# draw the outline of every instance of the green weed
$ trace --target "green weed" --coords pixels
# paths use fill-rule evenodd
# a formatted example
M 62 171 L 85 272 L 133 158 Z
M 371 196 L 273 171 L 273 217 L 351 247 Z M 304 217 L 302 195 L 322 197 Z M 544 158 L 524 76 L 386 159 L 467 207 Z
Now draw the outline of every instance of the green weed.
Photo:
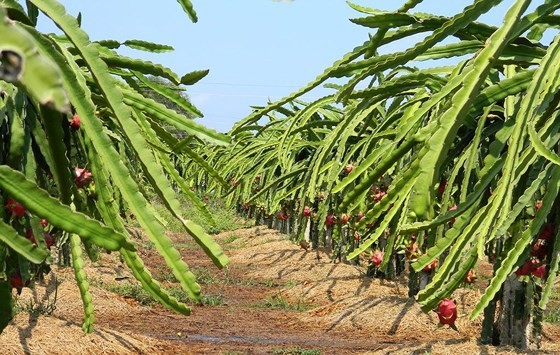
M 224 299 L 223 295 L 203 295 L 201 302 L 203 305 L 212 306 L 217 306 L 224 305 Z
M 208 294 L 202 295 L 200 302 L 196 302 L 189 298 L 188 294 L 185 291 L 178 287 L 173 287 L 168 290 L 169 294 L 174 297 L 180 302 L 188 304 L 200 304 L 210 306 L 218 306 L 224 304 L 224 299 L 223 295 L 214 295 Z
M 44 299 L 40 301 L 35 301 L 34 299 L 30 299 L 26 301 L 21 301 L 18 299 L 15 300 L 15 304 L 13 309 L 15 314 L 23 313 L 27 313 L 35 317 L 41 315 L 52 315 L 56 309 L 58 290 L 59 281 L 55 279 L 54 287 L 54 291 L 51 299 L 51 294 L 48 292 Z
M 44 302 L 36 302 L 32 299 L 24 302 L 17 301 L 15 305 L 14 310 L 15 314 L 23 313 L 27 313 L 32 316 L 47 315 L 52 315 L 56 309 L 56 297 L 52 302 L 48 300 Z
M 293 280 L 289 280 L 287 281 L 282 285 L 286 288 L 292 288 L 298 285 L 298 282 Z
M 274 280 L 265 280 L 261 282 L 262 285 L 268 287 L 276 287 L 280 285 Z
M 121 297 L 133 299 L 145 306 L 151 306 L 157 303 L 149 293 L 143 289 L 141 285 L 134 283 L 124 283 L 120 284 L 101 284 L 101 287 L 109 291 L 120 295 Z M 172 287 L 167 289 L 168 293 L 182 303 L 191 304 L 199 304 L 211 306 L 216 306 L 224 304 L 224 300 L 223 295 L 203 295 L 200 302 L 196 302 L 189 298 L 188 294 L 179 287 Z
M 229 237 L 224 241 L 225 244 L 229 244 L 233 242 L 238 239 L 238 236 L 233 235 Z
M 148 240 L 143 243 L 143 248 L 150 250 L 154 249 L 155 248 L 155 244 L 151 241 Z
M 207 268 L 202 267 L 204 268 L 194 268 L 191 270 L 196 277 L 197 282 L 201 284 L 216 284 L 221 282 L 217 275 L 211 273 L 211 271 Z
M 143 289 L 141 285 L 134 283 L 120 283 L 116 284 L 102 284 L 102 287 L 109 291 L 117 294 L 121 296 L 121 297 L 133 299 L 141 304 L 146 306 L 150 306 L 156 303 L 156 302 L 153 298 L 148 292 Z
M 550 323 L 556 324 L 560 324 L 560 308 L 556 307 L 552 308 L 548 308 L 545 312 L 544 317 L 544 321 Z
M 280 309 L 287 310 L 298 311 L 303 312 L 309 310 L 311 307 L 301 300 L 298 300 L 297 303 L 291 303 L 285 299 L 279 294 L 277 294 L 264 300 L 264 302 L 258 304 L 255 306 L 262 308 Z
M 240 285 L 252 286 L 261 285 L 268 282 L 262 282 L 249 279 L 232 278 L 227 270 L 223 275 L 213 273 L 211 269 L 204 267 L 195 267 L 190 270 L 195 275 L 197 283 L 206 285 L 213 284 Z M 174 283 L 178 282 L 172 272 L 165 270 L 157 269 L 154 274 L 157 280 Z M 271 287 L 275 285 L 270 285 Z
M 173 273 L 173 272 L 168 269 L 161 267 L 160 267 L 155 270 L 154 271 L 154 278 L 158 280 L 159 281 L 174 283 L 179 282 Z
M 185 197 L 180 194 L 179 199 L 184 216 L 203 227 L 207 233 L 212 234 L 235 230 L 245 226 L 247 223 L 235 215 L 234 210 L 226 208 L 222 202 L 218 200 L 212 200 L 207 203 L 207 209 L 215 221 L 215 225 L 212 225 L 199 210 L 195 207 L 193 203 Z M 183 225 L 168 211 L 166 207 L 157 197 L 152 200 L 152 205 L 155 210 L 167 224 L 166 229 L 173 232 L 185 232 Z

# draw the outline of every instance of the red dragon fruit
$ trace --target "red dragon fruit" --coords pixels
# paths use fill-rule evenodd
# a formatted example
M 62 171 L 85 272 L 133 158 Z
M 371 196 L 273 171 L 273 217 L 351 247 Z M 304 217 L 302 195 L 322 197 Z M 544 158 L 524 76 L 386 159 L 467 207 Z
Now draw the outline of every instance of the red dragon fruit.
M 534 256 L 538 258 L 543 258 L 546 256 L 547 252 L 547 241 L 544 239 L 537 239 L 537 241 L 532 245 L 531 254 L 533 256 Z
M 525 263 L 514 273 L 518 276 L 526 276 L 531 274 L 537 267 L 537 265 L 541 262 L 537 259 L 530 258 L 525 261 Z
M 46 232 L 44 234 L 44 240 L 47 247 L 49 250 L 55 243 L 55 238 L 50 234 Z
M 69 124 L 72 129 L 76 130 L 80 129 L 80 125 L 81 125 L 79 116 L 76 114 L 74 114 L 72 119 L 71 120 Z
M 539 239 L 547 240 L 547 239 L 551 238 L 554 234 L 554 227 L 552 224 L 548 223 L 547 223 L 539 235 Z
M 546 273 L 546 265 L 544 264 L 532 271 L 532 275 L 538 278 L 544 278 Z
M 373 252 L 370 258 L 371 263 L 376 266 L 379 266 L 382 262 L 384 257 L 384 253 L 382 251 L 378 250 L 377 250 Z
M 438 316 L 440 325 L 449 325 L 451 328 L 456 329 L 455 322 L 457 318 L 457 309 L 456 305 L 453 300 L 446 298 L 441 301 L 438 306 L 437 311 Z
M 333 226 L 335 222 L 335 218 L 334 215 L 330 214 L 326 216 L 325 221 L 325 225 L 328 226 Z
M 465 283 L 468 284 L 473 284 L 477 278 L 475 270 L 471 269 L 466 276 L 464 280 Z
M 344 170 L 346 175 L 349 175 L 354 169 L 354 165 L 352 164 L 348 164 L 346 165 Z
M 535 206 L 535 209 L 538 210 L 542 207 L 542 200 L 538 200 Z
M 360 222 L 363 218 L 364 217 L 364 213 L 360 211 L 357 215 L 356 218 L 356 222 Z
M 91 172 L 90 172 L 84 168 L 80 168 L 76 167 L 75 170 L 75 183 L 79 189 L 86 186 L 90 184 L 92 177 L 92 176 Z
M 452 205 L 449 209 L 449 211 L 452 211 L 457 210 L 457 205 L 456 204 Z M 454 218 L 453 218 L 449 221 L 451 224 L 455 223 L 456 219 Z
M 429 272 L 433 270 L 437 267 L 438 263 L 438 260 L 436 259 L 434 259 L 431 263 L 425 266 L 423 270 L 427 272 Z
M 441 196 L 443 195 L 446 187 L 447 181 L 446 179 L 442 179 L 440 182 L 438 189 L 438 195 Z
M 36 244 L 36 240 L 34 235 L 32 229 L 27 229 L 26 232 L 26 238 L 34 244 Z
M 24 286 L 21 274 L 15 274 L 15 273 L 10 276 L 10 283 L 12 287 L 17 289 L 19 292 Z
M 13 215 L 17 217 L 23 217 L 25 214 L 26 210 L 24 206 L 20 203 L 13 199 L 7 199 L 5 203 L 5 208 Z

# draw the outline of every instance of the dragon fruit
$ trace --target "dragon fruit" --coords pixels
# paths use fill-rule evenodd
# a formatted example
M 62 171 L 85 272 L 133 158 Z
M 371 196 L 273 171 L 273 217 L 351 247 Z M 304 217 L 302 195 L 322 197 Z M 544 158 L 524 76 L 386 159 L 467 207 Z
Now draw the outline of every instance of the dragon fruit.
M 377 250 L 373 252 L 370 258 L 371 263 L 376 266 L 379 266 L 382 262 L 384 257 L 384 253 L 382 251 L 378 250 Z
M 439 303 L 437 310 L 438 317 L 439 319 L 440 325 L 448 325 L 454 329 L 455 329 L 455 322 L 457 318 L 457 309 L 456 305 L 453 300 L 446 298 Z

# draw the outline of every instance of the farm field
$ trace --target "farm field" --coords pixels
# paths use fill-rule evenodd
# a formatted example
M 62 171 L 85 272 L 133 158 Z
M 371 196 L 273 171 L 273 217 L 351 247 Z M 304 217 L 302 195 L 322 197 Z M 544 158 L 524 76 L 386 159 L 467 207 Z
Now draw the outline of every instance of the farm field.
M 180 233 L 169 234 L 202 284 L 204 305 L 195 306 L 190 317 L 179 316 L 138 294 L 126 293 L 123 289 L 134 289 L 133 279 L 114 255 L 104 255 L 100 261 L 86 268 L 91 280 L 97 326 L 92 334 L 84 336 L 81 326 L 81 303 L 79 291 L 71 281 L 72 275 L 70 268 L 55 271 L 59 281 L 56 308 L 51 315 L 36 318 L 27 311 L 22 311 L 0 337 L 4 354 L 43 353 L 153 353 L 290 354 L 469 354 L 482 353 L 517 354 L 513 348 L 481 346 L 477 341 L 480 330 L 480 320 L 470 321 L 466 315 L 480 296 L 480 289 L 488 279 L 482 276 L 491 269 L 481 270 L 480 280 L 471 288 L 459 290 L 456 298 L 460 316 L 457 322 L 458 332 L 446 327 L 438 329 L 436 313 L 424 314 L 416 303 L 409 299 L 404 281 L 386 281 L 364 277 L 364 268 L 332 262 L 324 251 L 304 251 L 276 231 L 261 226 L 222 233 L 215 237 L 231 257 L 231 267 L 218 272 L 197 247 Z M 542 350 L 524 353 L 549 354 L 560 352 L 560 326 L 545 323 Z M 147 265 L 154 271 L 155 277 L 171 288 L 175 285 L 156 252 L 148 248 L 141 252 Z M 25 289 L 18 301 L 21 306 L 45 300 L 45 292 L 54 297 L 53 279 L 47 276 L 46 286 L 37 284 L 34 290 Z
M 321 51 L 340 44 L 346 47 L 319 70 L 302 83 L 284 84 L 303 77 L 293 68 L 287 76 L 276 70 L 285 65 L 278 54 L 304 59 L 303 51 L 283 50 L 258 21 L 276 29 L 281 15 L 302 16 L 304 28 L 279 35 L 291 39 L 305 35 L 315 19 L 331 25 L 316 9 L 341 16 L 333 1 L 314 6 L 299 0 L 267 0 L 268 15 L 242 7 L 208 6 L 177 0 L 164 21 L 141 21 L 126 7 L 105 7 L 91 28 L 90 15 L 64 0 L 0 0 L 0 354 L 132 353 L 423 354 L 560 353 L 560 13 L 560 0 L 461 0 L 440 8 L 435 0 L 404 0 L 389 9 L 370 8 L 364 1 L 343 3 L 351 24 L 364 32 L 357 42 L 333 23 L 336 34 Z M 187 56 L 177 14 L 196 24 L 199 14 L 215 22 L 189 38 Z M 171 43 L 137 39 L 133 24 L 122 20 L 134 19 Z M 214 97 L 259 98 L 241 113 Z M 209 52 L 208 69 L 189 61 L 201 53 L 196 43 L 225 51 Z M 261 41 L 271 45 L 281 64 L 258 59 L 247 47 L 270 55 Z M 240 25 L 258 28 L 259 39 L 239 33 L 228 38 Z M 153 55 L 174 53 L 175 64 L 152 62 Z M 221 118 L 218 107 L 228 116 L 219 128 L 204 119 Z M 150 11 L 154 5 L 140 2 L 133 10 Z M 100 22 L 122 22 L 123 27 L 99 26 Z M 232 65 L 226 70 L 240 76 L 227 78 L 221 64 Z M 251 62 L 265 65 L 264 77 Z M 220 12 L 237 23 L 221 22 Z M 285 89 L 281 96 L 264 89 Z M 112 30 L 98 37 L 100 27 Z M 274 84 L 267 74 L 279 74 Z M 240 91 L 251 87 L 258 95 Z M 119 11 L 121 19 L 108 19 Z

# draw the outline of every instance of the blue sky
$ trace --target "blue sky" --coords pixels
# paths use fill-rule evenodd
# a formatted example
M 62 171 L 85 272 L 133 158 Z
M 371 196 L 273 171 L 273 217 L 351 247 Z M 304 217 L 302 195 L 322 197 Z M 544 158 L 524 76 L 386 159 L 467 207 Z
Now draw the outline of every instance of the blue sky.
M 109 39 L 139 39 L 172 45 L 176 50 L 170 53 L 152 54 L 131 50 L 120 50 L 121 54 L 150 60 L 166 65 L 181 75 L 193 70 L 210 69 L 210 75 L 187 90 L 191 100 L 205 115 L 199 122 L 223 132 L 228 131 L 235 122 L 240 120 L 251 112 L 250 106 L 263 106 L 270 100 L 276 100 L 289 94 L 310 81 L 343 55 L 367 39 L 369 30 L 351 23 L 348 19 L 363 16 L 353 10 L 343 0 L 296 0 L 292 1 L 256 0 L 192 0 L 199 17 L 199 23 L 191 23 L 176 1 L 170 0 L 151 1 L 139 0 L 104 0 L 88 1 L 62 0 L 68 11 L 75 16 L 81 10 L 83 19 L 82 26 L 89 34 L 92 40 Z M 426 0 L 417 10 L 450 16 L 473 2 L 469 0 Z M 377 1 L 355 0 L 358 4 L 393 11 L 405 1 Z M 512 1 L 505 1 L 495 13 L 487 14 L 482 20 L 497 24 L 502 21 L 501 16 Z M 39 27 L 47 31 L 56 31 L 43 17 Z M 325 95 L 327 91 L 322 89 L 307 95 L 308 100 Z M 403 50 L 404 47 L 389 50 Z

